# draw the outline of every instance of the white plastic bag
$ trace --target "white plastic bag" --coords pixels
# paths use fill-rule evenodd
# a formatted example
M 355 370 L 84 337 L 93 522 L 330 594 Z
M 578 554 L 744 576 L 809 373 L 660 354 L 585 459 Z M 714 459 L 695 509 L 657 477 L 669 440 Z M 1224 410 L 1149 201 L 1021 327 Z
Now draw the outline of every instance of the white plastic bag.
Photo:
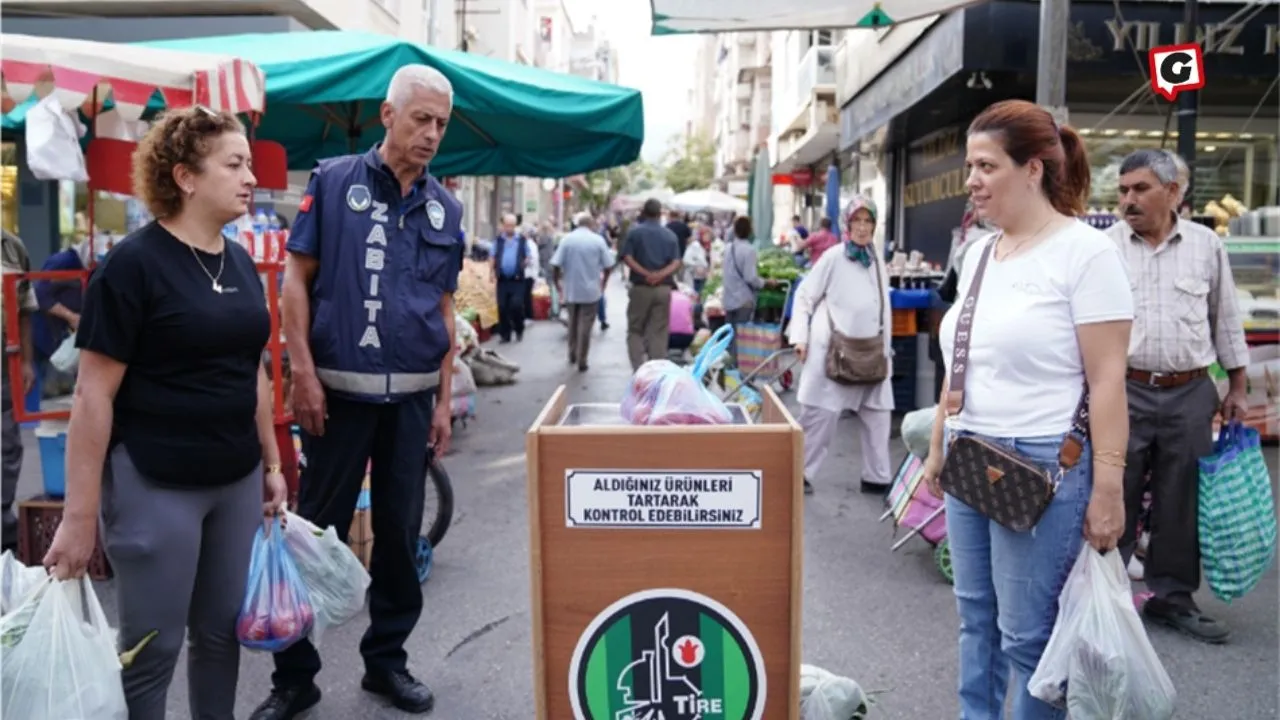
M 1166 720 L 1173 716 L 1176 691 L 1150 642 L 1134 605 L 1127 575 L 1117 550 L 1103 556 L 1087 544 L 1082 549 L 1061 593 L 1056 624 L 1037 668 L 1028 684 L 1028 691 L 1037 698 L 1054 705 L 1067 708 L 1072 720 Z
M 6 615 L 17 608 L 28 594 L 48 578 L 47 571 L 42 567 L 28 567 L 16 559 L 11 551 L 7 550 L 0 554 L 0 616 Z
M 62 342 L 50 357 L 50 363 L 59 371 L 65 373 L 73 373 L 78 369 L 79 350 L 75 345 L 76 334 L 73 333 L 66 338 Z
M 451 397 L 455 398 L 470 395 L 477 392 L 477 385 L 470 366 L 460 356 L 455 356 L 453 362 L 453 372 L 451 384 Z
M 323 630 L 347 622 L 362 610 L 371 577 L 347 544 L 341 541 L 332 527 L 321 530 L 314 524 L 288 511 L 285 526 L 285 544 L 289 549 L 300 577 L 307 590 L 315 616 L 311 639 L 318 647 Z
M 79 182 L 88 182 L 85 159 L 79 143 L 80 136 L 84 134 L 84 128 L 70 113 L 62 108 L 55 92 L 44 98 L 28 111 L 25 122 L 25 135 L 28 165 L 33 175 L 40 180 L 69 180 Z
M 6 717 L 28 720 L 126 720 L 128 713 L 120 675 L 121 667 L 115 646 L 116 634 L 109 626 L 89 579 L 59 581 L 51 578 L 25 599 L 18 610 L 0 619 L 0 643 L 4 658 L 0 671 L 0 704 Z
M 936 419 L 937 405 L 926 408 L 922 408 L 909 412 L 903 417 L 900 428 L 900 434 L 909 453 L 922 460 L 928 459 L 932 437 L 933 426 Z
M 802 663 L 800 670 L 801 720 L 853 720 L 866 717 L 870 703 L 868 696 L 854 680 L 836 675 L 824 669 Z

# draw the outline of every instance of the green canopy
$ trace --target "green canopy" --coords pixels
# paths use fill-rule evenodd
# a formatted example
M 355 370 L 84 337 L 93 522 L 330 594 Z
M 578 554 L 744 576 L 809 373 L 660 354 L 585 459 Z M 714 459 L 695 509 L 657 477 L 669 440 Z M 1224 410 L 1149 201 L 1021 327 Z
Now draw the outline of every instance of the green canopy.
M 378 113 L 394 71 L 407 64 L 426 64 L 442 72 L 454 86 L 454 112 L 444 142 L 430 169 L 437 176 L 515 175 L 557 178 L 630 163 L 638 157 L 644 138 L 642 101 L 640 91 L 477 55 L 415 45 L 391 36 L 362 32 L 318 31 L 292 33 L 240 35 L 146 42 L 148 46 L 236 56 L 252 61 L 266 74 L 267 108 L 257 129 L 257 138 L 279 142 L 287 149 L 290 169 L 310 169 L 318 159 L 369 149 L 385 135 Z

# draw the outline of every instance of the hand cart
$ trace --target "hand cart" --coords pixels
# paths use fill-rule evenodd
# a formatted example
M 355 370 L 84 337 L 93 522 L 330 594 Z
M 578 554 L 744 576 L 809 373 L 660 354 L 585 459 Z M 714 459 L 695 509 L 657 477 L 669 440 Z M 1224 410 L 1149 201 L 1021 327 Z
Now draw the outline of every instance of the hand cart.
M 794 383 L 794 368 L 801 362 L 786 341 L 784 332 L 785 320 L 778 311 L 790 307 L 796 283 L 784 281 L 786 299 L 782 308 L 767 308 L 757 307 L 751 322 L 740 325 L 735 331 L 737 370 L 744 375 L 740 378 L 742 384 L 756 384 L 777 385 L 784 391 L 789 390 Z M 777 322 L 768 321 L 768 316 L 779 316 Z
M 886 500 L 888 507 L 878 521 L 892 518 L 896 535 L 898 530 L 905 529 L 906 533 L 891 546 L 891 551 L 896 551 L 918 534 L 934 548 L 934 559 L 939 571 L 948 583 L 953 583 L 951 560 L 947 535 L 943 500 L 933 495 L 924 479 L 924 461 L 909 452 L 900 465 Z

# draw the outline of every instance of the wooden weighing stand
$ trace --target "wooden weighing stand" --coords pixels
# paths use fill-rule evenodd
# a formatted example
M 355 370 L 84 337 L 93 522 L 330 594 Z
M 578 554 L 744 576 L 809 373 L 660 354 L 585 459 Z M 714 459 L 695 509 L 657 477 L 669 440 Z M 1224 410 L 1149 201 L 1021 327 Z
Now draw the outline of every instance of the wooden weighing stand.
M 667 720 L 797 720 L 799 714 L 803 513 L 802 494 L 803 433 L 772 390 L 764 388 L 761 422 L 713 426 L 640 427 L 623 424 L 616 405 L 569 405 L 564 386 L 559 387 L 526 434 L 536 717 L 540 720 L 629 720 L 659 709 Z

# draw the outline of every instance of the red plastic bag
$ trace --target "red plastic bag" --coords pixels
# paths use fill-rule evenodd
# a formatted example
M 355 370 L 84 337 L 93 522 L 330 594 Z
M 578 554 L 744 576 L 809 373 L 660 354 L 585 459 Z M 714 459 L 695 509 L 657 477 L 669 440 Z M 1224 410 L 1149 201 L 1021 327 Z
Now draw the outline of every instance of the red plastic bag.
M 237 638 L 243 647 L 275 653 L 284 650 L 308 635 L 312 630 L 315 614 L 305 586 L 302 582 L 285 540 L 285 534 L 279 518 L 275 518 L 270 525 L 258 529 L 254 542 L 244 600 L 237 623 Z

